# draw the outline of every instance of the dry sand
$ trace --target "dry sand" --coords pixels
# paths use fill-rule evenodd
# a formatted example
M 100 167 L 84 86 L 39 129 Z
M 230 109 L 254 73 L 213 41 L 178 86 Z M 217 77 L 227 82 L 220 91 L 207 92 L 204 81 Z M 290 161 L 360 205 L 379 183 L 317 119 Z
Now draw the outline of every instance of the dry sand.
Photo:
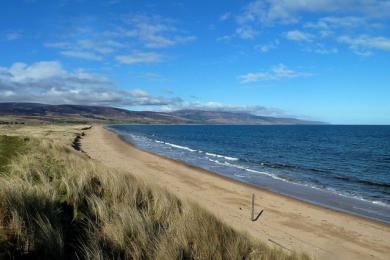
M 95 126 L 85 134 L 87 135 L 82 139 L 82 149 L 91 157 L 109 166 L 127 171 L 140 178 L 158 185 L 175 194 L 180 198 L 194 201 L 237 230 L 249 233 L 250 235 L 276 247 L 280 246 L 288 250 L 301 250 L 318 259 L 390 259 L 390 225 L 388 225 L 313 205 L 266 191 L 262 189 L 243 184 L 191 166 L 137 149 L 123 141 L 114 133 L 110 132 L 99 126 Z M 256 197 L 255 211 L 265 210 L 257 222 L 251 222 L 251 197 L 253 193 Z

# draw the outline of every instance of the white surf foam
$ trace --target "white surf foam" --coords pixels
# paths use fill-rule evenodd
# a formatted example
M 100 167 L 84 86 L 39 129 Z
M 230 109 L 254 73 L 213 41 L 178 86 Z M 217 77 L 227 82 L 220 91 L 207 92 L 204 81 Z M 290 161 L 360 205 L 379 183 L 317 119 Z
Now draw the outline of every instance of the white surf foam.
M 190 147 L 182 146 L 166 142 L 163 143 L 174 148 L 185 150 L 192 152 L 198 151 L 197 150 L 189 148 Z
M 160 144 L 164 144 L 171 147 L 179 149 L 186 150 L 191 152 L 195 152 L 199 150 L 192 149 L 188 147 L 175 144 L 171 143 L 158 140 L 155 140 L 153 141 Z
M 385 202 L 381 201 L 368 199 L 358 195 L 346 193 L 330 187 L 319 187 L 310 183 L 295 182 L 282 178 L 270 173 L 263 171 L 258 171 L 250 168 L 235 164 L 227 162 L 228 161 L 236 161 L 240 160 L 237 158 L 231 157 L 213 153 L 205 152 L 200 150 L 192 149 L 188 147 L 175 144 L 158 140 L 152 140 L 156 143 L 166 145 L 174 148 L 179 149 L 185 150 L 191 152 L 203 153 L 208 156 L 214 158 L 218 158 L 226 160 L 226 161 L 220 161 L 216 159 L 206 158 L 210 161 L 219 165 L 227 167 L 231 167 L 235 168 L 251 173 L 256 174 L 260 174 L 265 175 L 278 180 L 295 184 L 301 185 L 315 189 L 320 190 L 327 191 L 338 195 L 343 197 L 356 199 L 374 204 L 379 206 L 390 207 L 390 205 Z M 149 139 L 147 138 L 136 135 L 130 134 L 129 136 L 134 139 L 140 141 L 144 141 Z M 239 178 L 244 178 L 248 176 L 248 175 L 237 173 L 233 175 Z M 265 165 L 262 162 L 261 165 Z
M 267 172 L 254 170 L 243 166 L 234 164 L 227 162 L 222 162 L 208 158 L 208 160 L 222 166 L 231 167 L 235 168 L 252 173 L 265 175 L 271 177 L 271 178 L 287 182 L 289 182 L 288 180 L 281 178 L 273 174 Z M 238 175 L 238 174 L 234 176 L 240 177 L 244 177 L 244 175 Z M 246 174 L 245 176 L 247 176 Z
M 171 143 L 158 140 L 154 140 L 154 142 L 161 144 L 164 144 L 174 148 L 185 150 L 192 152 L 204 153 L 204 152 L 200 150 L 193 149 L 189 147 L 179 145 Z M 240 159 L 238 158 L 233 157 L 217 154 L 213 153 L 205 152 L 205 154 L 209 156 L 218 158 L 222 158 L 229 161 L 237 161 Z
M 223 159 L 233 161 L 237 161 L 239 160 L 238 158 L 226 156 L 218 154 L 206 152 L 206 155 L 219 158 L 225 158 Z

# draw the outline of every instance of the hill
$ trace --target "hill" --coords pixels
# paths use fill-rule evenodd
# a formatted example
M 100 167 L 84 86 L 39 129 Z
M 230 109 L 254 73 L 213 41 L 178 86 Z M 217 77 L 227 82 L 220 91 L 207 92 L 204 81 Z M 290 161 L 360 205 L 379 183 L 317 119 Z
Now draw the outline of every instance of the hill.
M 262 116 L 258 116 L 247 113 L 239 112 L 214 111 L 196 110 L 182 110 L 171 112 L 133 111 L 119 108 L 102 106 L 68 105 L 53 105 L 34 103 L 19 103 L 10 102 L 6 103 L 0 103 L 0 117 L 11 119 L 26 120 L 36 120 L 46 122 L 63 122 L 86 123 L 90 122 L 113 123 L 144 123 L 167 124 L 246 124 L 263 125 L 282 124 L 286 125 L 301 124 L 321 124 L 321 122 L 307 121 L 294 118 L 283 118 Z M 3 124 L 7 121 L 3 119 Z
M 240 112 L 214 111 L 194 110 L 180 110 L 169 113 L 179 118 L 184 118 L 188 120 L 193 123 L 212 124 L 244 124 L 265 125 L 280 124 L 284 125 L 303 124 L 321 124 L 321 122 L 310 121 L 302 120 L 294 118 L 283 118 L 264 116 L 259 116 L 248 113 Z

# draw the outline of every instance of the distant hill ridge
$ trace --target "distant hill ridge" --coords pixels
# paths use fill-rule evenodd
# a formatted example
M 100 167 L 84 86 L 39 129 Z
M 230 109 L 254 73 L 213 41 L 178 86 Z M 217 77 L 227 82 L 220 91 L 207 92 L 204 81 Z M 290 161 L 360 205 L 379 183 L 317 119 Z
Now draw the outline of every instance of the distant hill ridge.
M 32 118 L 44 121 L 59 121 L 76 122 L 86 121 L 90 122 L 94 121 L 112 123 L 121 122 L 126 123 L 147 123 L 170 124 L 248 124 L 263 125 L 282 124 L 286 125 L 303 124 L 324 124 L 321 122 L 301 120 L 294 118 L 283 118 L 263 116 L 257 116 L 249 113 L 241 112 L 216 111 L 196 110 L 180 110 L 172 112 L 134 111 L 118 108 L 102 106 L 70 105 L 52 105 L 36 103 L 28 103 L 8 102 L 6 103 L 0 103 L 0 116 L 12 116 L 22 118 Z

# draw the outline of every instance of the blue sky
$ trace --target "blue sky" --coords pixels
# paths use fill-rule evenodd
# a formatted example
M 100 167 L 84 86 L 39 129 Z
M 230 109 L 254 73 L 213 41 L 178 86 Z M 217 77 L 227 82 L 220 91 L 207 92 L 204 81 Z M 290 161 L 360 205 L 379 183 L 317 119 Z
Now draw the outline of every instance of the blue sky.
M 390 124 L 390 1 L 374 0 L 312 0 L 215 1 L 67 0 L 5 0 L 0 2 L 0 101 L 22 101 L 64 104 L 108 105 L 133 109 L 168 111 L 186 108 L 237 111 L 247 111 L 258 115 L 289 116 L 345 124 Z

